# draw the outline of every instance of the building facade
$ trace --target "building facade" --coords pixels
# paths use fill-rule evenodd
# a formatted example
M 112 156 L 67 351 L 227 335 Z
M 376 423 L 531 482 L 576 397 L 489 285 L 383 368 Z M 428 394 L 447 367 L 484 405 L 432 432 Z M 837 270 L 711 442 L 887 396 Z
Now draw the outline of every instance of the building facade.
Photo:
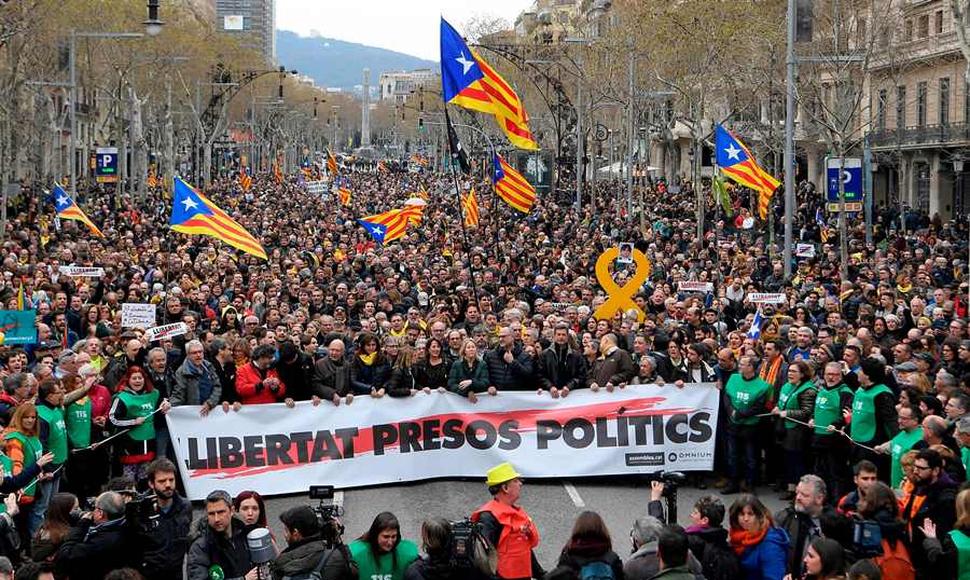
M 215 27 L 220 32 L 238 37 L 244 45 L 249 46 L 259 51 L 268 63 L 276 65 L 275 13 L 275 0 L 215 0 Z
M 381 74 L 379 79 L 380 93 L 380 101 L 392 101 L 396 104 L 402 104 L 416 96 L 416 92 L 421 88 L 440 90 L 440 75 L 432 69 L 417 69 L 412 71 L 385 72 Z

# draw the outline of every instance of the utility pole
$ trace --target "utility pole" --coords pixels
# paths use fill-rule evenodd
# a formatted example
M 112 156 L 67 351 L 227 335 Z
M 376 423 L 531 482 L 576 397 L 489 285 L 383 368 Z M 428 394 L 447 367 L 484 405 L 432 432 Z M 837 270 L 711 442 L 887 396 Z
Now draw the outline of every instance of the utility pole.
M 583 183 L 583 174 L 584 138 L 582 118 L 582 79 L 580 75 L 577 75 L 577 87 L 576 110 L 577 115 L 576 128 L 577 135 L 576 150 L 576 166 L 575 170 L 576 186 L 576 198 L 575 202 L 577 211 L 581 211 L 582 207 Z
M 786 108 L 784 154 L 785 223 L 785 240 L 783 252 L 784 268 L 785 279 L 791 278 L 792 268 L 793 229 L 795 199 L 794 164 L 795 72 L 796 63 L 795 52 L 795 0 L 788 0 L 787 6 L 786 87 Z
M 633 169 L 635 121 L 635 57 L 631 46 L 629 53 L 629 91 L 628 114 L 628 132 L 627 155 L 626 194 L 627 217 L 632 216 L 633 182 Z

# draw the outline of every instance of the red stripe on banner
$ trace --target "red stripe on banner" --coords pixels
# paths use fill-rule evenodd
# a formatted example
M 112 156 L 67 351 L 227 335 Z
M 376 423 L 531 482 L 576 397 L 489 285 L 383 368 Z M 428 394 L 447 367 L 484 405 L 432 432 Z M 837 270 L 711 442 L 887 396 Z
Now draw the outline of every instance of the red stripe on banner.
M 193 229 L 195 231 L 183 233 L 199 233 L 212 236 L 231 244 L 238 244 L 242 246 L 263 252 L 262 246 L 250 238 L 237 235 L 231 232 L 226 232 L 213 225 L 213 223 L 205 216 L 196 216 L 175 227 L 176 228 L 184 227 Z
M 534 142 L 534 137 L 530 130 L 526 127 L 521 126 L 508 117 L 503 117 L 506 131 L 515 135 Z

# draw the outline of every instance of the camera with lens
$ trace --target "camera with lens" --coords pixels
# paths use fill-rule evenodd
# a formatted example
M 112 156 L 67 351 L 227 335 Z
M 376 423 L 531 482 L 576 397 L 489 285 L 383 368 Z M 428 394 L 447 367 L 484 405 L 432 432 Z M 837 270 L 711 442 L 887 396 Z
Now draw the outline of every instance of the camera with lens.
M 648 484 L 657 481 L 663 483 L 665 487 L 664 492 L 664 496 L 676 491 L 677 487 L 684 484 L 686 480 L 686 477 L 684 473 L 675 471 L 667 472 L 661 471 L 657 472 L 646 474 L 646 480 Z
M 450 566 L 454 568 L 467 569 L 475 566 L 475 551 L 477 546 L 485 547 L 486 542 L 481 524 L 467 519 L 451 522 Z
M 317 506 L 311 506 L 318 519 L 323 539 L 329 549 L 341 543 L 341 538 L 344 531 L 344 527 L 339 519 L 344 513 L 342 506 L 333 503 L 334 487 L 329 485 L 312 485 L 309 489 L 309 498 L 315 500 L 320 500 Z
M 130 525 L 135 525 L 142 532 L 149 532 L 158 527 L 158 522 L 160 515 L 157 498 L 154 491 L 147 491 L 143 493 L 139 493 L 132 491 L 122 491 L 122 495 L 126 496 L 125 513 L 126 522 Z

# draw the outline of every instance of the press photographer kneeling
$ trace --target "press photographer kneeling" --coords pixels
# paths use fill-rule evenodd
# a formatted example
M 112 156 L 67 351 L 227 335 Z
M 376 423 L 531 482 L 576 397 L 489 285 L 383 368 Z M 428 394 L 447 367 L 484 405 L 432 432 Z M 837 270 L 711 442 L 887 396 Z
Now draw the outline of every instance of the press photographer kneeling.
M 274 580 L 318 579 L 323 580 L 357 580 L 357 572 L 353 565 L 348 547 L 342 541 L 343 525 L 338 521 L 339 508 L 324 503 L 332 497 L 332 486 L 312 486 L 310 497 L 321 499 L 321 504 L 315 509 L 308 506 L 297 506 L 284 511 L 279 518 L 284 527 L 284 538 L 288 545 L 270 565 L 270 570 Z

